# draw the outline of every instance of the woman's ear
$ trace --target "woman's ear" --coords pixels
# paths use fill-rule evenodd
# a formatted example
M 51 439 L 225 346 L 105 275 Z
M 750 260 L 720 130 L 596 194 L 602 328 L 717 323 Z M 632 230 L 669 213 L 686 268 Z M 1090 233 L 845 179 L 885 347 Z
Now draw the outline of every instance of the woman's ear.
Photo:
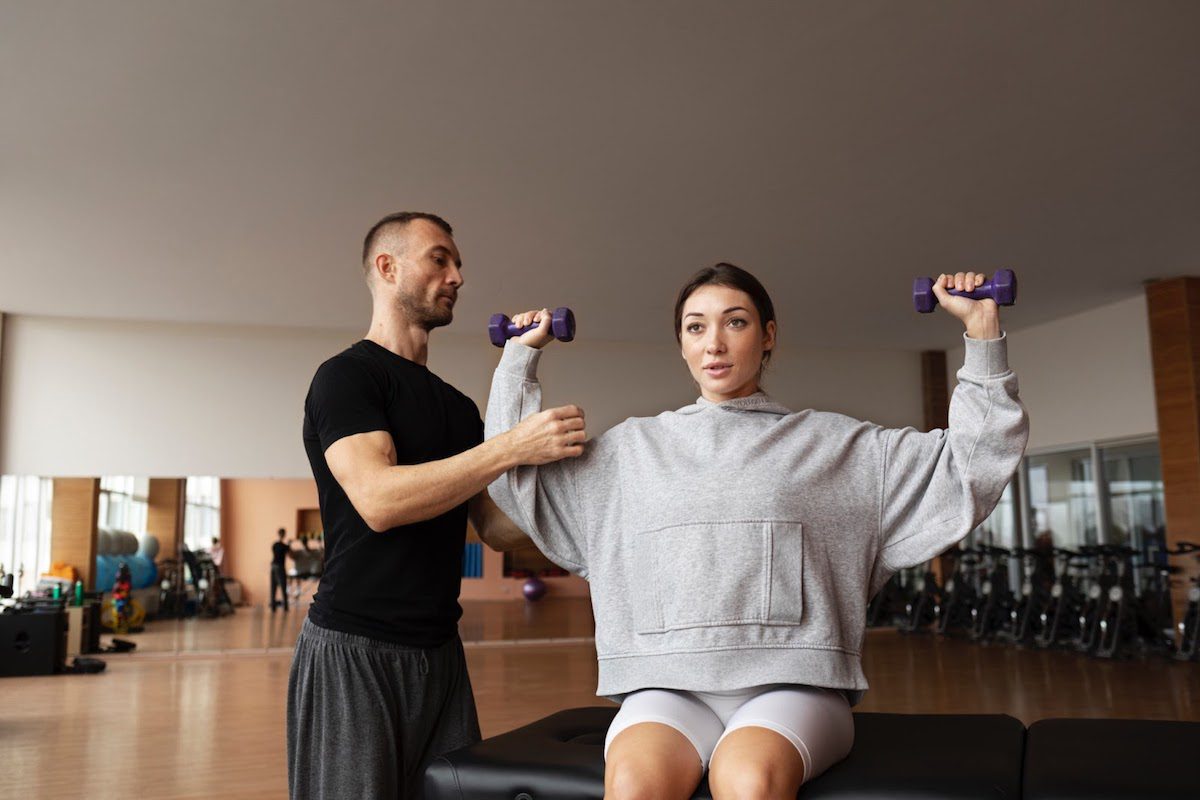
M 775 320 L 771 320 L 766 324 L 763 345 L 764 352 L 768 352 L 774 349 L 776 342 L 776 332 L 777 328 Z

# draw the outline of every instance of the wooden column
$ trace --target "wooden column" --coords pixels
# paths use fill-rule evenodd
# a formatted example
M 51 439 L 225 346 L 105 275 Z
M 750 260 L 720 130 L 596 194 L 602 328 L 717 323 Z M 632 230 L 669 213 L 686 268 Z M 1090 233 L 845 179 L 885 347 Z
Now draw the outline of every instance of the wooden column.
M 160 546 L 157 560 L 178 558 L 178 545 L 183 537 L 185 494 L 185 479 L 177 478 L 151 478 L 149 482 L 147 518 L 147 533 L 153 535 L 158 539 Z
M 51 532 L 51 562 L 64 562 L 76 568 L 86 591 L 94 591 L 97 538 L 98 505 L 100 482 L 99 478 L 56 478 L 53 482 L 53 490 Z
M 929 431 L 937 428 L 944 429 L 948 427 L 948 415 L 949 395 L 947 373 L 947 360 L 945 351 L 922 351 L 921 358 L 924 422 L 924 430 Z
M 1171 548 L 1178 540 L 1200 540 L 1200 277 L 1182 277 L 1148 283 L 1145 289 L 1147 299 L 1162 474 L 1164 486 L 1167 546 Z M 1173 598 L 1177 623 L 1184 606 L 1187 582 L 1181 581 Z M 1188 559 L 1184 569 L 1194 570 L 1194 562 Z

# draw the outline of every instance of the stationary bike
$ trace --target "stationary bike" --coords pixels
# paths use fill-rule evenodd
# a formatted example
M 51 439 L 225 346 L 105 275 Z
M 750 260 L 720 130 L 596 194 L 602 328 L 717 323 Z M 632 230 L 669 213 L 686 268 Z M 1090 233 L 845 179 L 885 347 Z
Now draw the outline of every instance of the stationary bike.
M 1034 605 L 1038 629 L 1033 639 L 1035 646 L 1042 648 L 1056 647 L 1070 642 L 1079 634 L 1079 612 L 1082 608 L 1084 599 L 1080 582 L 1081 572 L 1086 568 L 1087 558 L 1077 551 L 1057 547 L 1052 550 L 1054 562 L 1054 579 L 1041 607 Z
M 1008 561 L 1012 552 L 1006 548 L 989 545 L 981 545 L 976 548 L 983 556 L 982 582 L 980 586 L 976 604 L 970 608 L 972 623 L 968 636 L 974 641 L 987 641 L 1005 627 L 1015 600 L 1009 584 L 1008 573 Z
M 1023 645 L 1032 643 L 1042 627 L 1042 615 L 1050 600 L 1050 594 L 1055 578 L 1051 555 L 1040 549 L 1019 547 L 1013 549 L 1013 555 L 1021 559 L 1023 576 L 1019 594 L 1014 599 L 1014 603 L 1009 612 L 1008 624 L 997 636 L 1015 644 Z
M 1108 588 L 1097 621 L 1097 634 L 1094 655 L 1101 658 L 1112 658 L 1122 656 L 1138 645 L 1138 615 L 1136 610 L 1138 599 L 1135 594 L 1133 558 L 1137 552 L 1130 547 L 1109 545 L 1104 557 L 1111 566 L 1109 571 L 1114 577 L 1114 581 Z
M 1191 585 L 1187 594 L 1187 605 L 1178 627 L 1176 642 L 1175 658 L 1187 661 L 1200 659 L 1200 572 L 1189 578 Z M 1190 542 L 1181 542 L 1170 554 L 1177 555 L 1196 554 L 1196 558 L 1200 562 L 1200 545 Z
M 936 609 L 941 599 L 941 588 L 932 569 L 933 561 L 926 563 L 923 573 L 915 579 L 912 594 L 905 607 L 905 613 L 898 626 L 899 631 L 906 633 L 915 633 L 925 630 L 938 619 Z
M 953 571 L 950 577 L 946 579 L 940 600 L 934 607 L 936 618 L 935 630 L 940 635 L 947 636 L 968 632 L 972 627 L 971 609 L 977 605 L 978 592 L 975 587 L 975 580 L 981 561 L 978 551 L 973 549 L 963 549 L 957 554 Z

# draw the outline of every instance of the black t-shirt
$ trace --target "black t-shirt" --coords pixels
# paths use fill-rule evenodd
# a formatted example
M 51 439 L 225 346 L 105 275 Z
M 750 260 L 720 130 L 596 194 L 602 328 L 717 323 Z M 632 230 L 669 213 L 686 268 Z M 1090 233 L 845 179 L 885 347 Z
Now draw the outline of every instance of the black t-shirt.
M 454 637 L 462 611 L 458 602 L 467 517 L 466 502 L 432 519 L 375 533 L 367 526 L 329 470 L 323 453 L 331 444 L 349 435 L 384 430 L 393 438 L 398 465 L 418 464 L 448 458 L 483 442 L 483 424 L 476 403 L 425 368 L 365 339 L 319 366 L 305 402 L 304 444 L 316 480 L 324 529 L 325 567 L 309 615 L 314 623 L 326 628 L 414 647 L 435 647 Z
M 281 541 L 276 541 L 272 546 L 272 550 L 273 564 L 277 566 L 285 566 L 285 560 L 290 550 L 289 546 L 285 543 Z

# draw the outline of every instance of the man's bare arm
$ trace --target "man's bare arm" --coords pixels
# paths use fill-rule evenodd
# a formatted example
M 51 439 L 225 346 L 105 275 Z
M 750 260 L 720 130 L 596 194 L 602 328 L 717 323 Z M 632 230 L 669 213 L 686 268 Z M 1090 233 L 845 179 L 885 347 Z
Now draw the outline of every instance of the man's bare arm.
M 471 499 L 468 507 L 471 522 L 482 541 L 490 548 L 497 551 L 510 551 L 533 545 L 532 541 L 495 503 L 485 489 Z
M 529 464 L 538 465 L 580 455 L 586 435 L 582 413 L 576 406 L 565 406 L 533 414 L 510 430 L 453 457 L 414 465 L 397 465 L 395 449 L 390 435 L 382 430 L 348 436 L 333 443 L 325 451 L 326 461 L 333 475 L 367 525 L 376 532 L 433 518 L 475 497 L 502 473 L 518 465 Z

